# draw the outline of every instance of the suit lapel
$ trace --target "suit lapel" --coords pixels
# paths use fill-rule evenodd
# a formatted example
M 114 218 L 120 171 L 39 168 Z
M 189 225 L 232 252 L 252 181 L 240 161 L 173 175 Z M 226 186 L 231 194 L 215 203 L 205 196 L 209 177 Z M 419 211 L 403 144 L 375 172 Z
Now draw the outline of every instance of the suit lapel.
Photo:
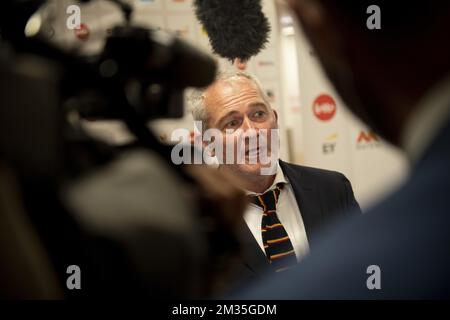
M 285 175 L 291 184 L 298 206 L 299 206 L 302 218 L 309 241 L 315 229 L 322 221 L 322 210 L 319 195 L 312 181 L 308 179 L 307 175 L 302 174 L 301 166 L 293 166 L 280 160 L 280 165 Z M 243 222 L 240 237 L 242 248 L 242 262 L 246 267 L 256 274 L 261 275 L 268 269 L 269 265 L 266 256 L 262 251 L 253 235 L 244 220 Z
M 242 248 L 242 256 L 243 262 L 247 268 L 257 274 L 261 274 L 267 269 L 269 265 L 266 257 L 244 220 L 240 237 Z
M 309 241 L 311 241 L 311 236 L 313 235 L 316 228 L 322 221 L 323 217 L 319 194 L 312 181 L 310 181 L 309 177 L 303 173 L 300 166 L 293 166 L 280 160 L 280 165 L 284 173 L 288 179 L 292 187 L 300 211 L 307 235 Z

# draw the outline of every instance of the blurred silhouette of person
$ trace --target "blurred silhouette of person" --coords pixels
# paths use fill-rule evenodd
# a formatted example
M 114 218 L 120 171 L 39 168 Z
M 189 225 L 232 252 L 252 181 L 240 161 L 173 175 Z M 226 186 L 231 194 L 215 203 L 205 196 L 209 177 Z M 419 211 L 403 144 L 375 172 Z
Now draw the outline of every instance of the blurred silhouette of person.
M 447 273 L 450 268 L 450 212 L 448 202 L 450 186 L 450 44 L 447 40 L 450 27 L 450 6 L 448 2 L 432 1 L 409 2 L 400 8 L 389 1 L 351 1 L 291 0 L 290 3 L 316 51 L 324 69 L 347 104 L 353 111 L 392 143 L 403 148 L 410 157 L 412 168 L 410 176 L 400 188 L 362 216 L 358 216 L 337 226 L 322 237 L 315 251 L 297 268 L 266 281 L 242 294 L 240 298 L 307 299 L 397 299 L 450 298 L 450 280 Z M 372 4 L 377 4 L 381 14 L 380 29 L 368 29 L 373 21 L 366 21 L 376 17 L 367 14 Z
M 232 179 L 217 170 L 199 166 L 175 166 L 170 159 L 171 146 L 162 145 L 146 127 L 146 118 L 130 111 L 119 82 L 102 85 L 103 80 L 87 70 L 97 70 L 79 56 L 59 49 L 38 37 L 27 37 L 39 30 L 45 15 L 40 11 L 42 0 L 7 0 L 0 4 L 0 231 L 0 299 L 49 299 L 54 298 L 77 299 L 117 297 L 136 298 L 197 298 L 211 295 L 219 289 L 224 273 L 216 274 L 210 267 L 214 259 L 227 260 L 239 246 L 234 236 L 234 221 L 239 222 L 245 206 L 245 194 L 238 188 L 233 186 Z M 79 106 L 83 104 L 83 87 L 98 97 L 109 96 L 111 101 L 88 100 L 85 104 L 95 109 L 100 105 L 114 109 L 114 101 L 118 101 L 122 121 L 131 116 L 128 128 L 134 127 L 136 141 L 117 147 L 90 137 L 82 130 Z M 187 63 L 200 74 L 208 69 L 211 82 L 214 78 L 213 60 L 204 58 L 198 68 L 184 54 L 196 55 L 195 50 L 177 52 L 174 63 L 177 70 Z M 160 112 L 168 111 L 170 105 L 161 99 Z M 158 79 L 164 68 L 158 68 L 158 75 L 151 69 L 148 74 Z M 142 41 L 150 45 L 152 38 L 147 34 Z M 171 54 L 175 49 L 164 48 L 164 54 Z M 166 88 L 172 93 L 172 82 Z M 129 61 L 121 61 L 122 65 L 128 65 Z M 185 74 L 187 81 L 193 74 Z
M 348 214 L 361 212 L 359 206 L 355 199 L 350 182 L 342 173 L 292 164 L 279 160 L 276 146 L 270 137 L 272 129 L 278 130 L 278 116 L 258 82 L 253 76 L 240 72 L 228 72 L 220 74 L 215 82 L 203 91 L 195 91 L 191 96 L 190 102 L 194 119 L 202 122 L 203 129 L 216 129 L 223 141 L 223 155 L 216 155 L 222 151 L 214 151 L 219 163 L 218 171 L 226 173 L 237 178 L 241 187 L 248 195 L 250 203 L 244 214 L 244 220 L 242 224 L 242 239 L 243 245 L 242 258 L 236 265 L 236 283 L 231 284 L 231 290 L 249 281 L 263 278 L 267 272 L 281 272 L 297 264 L 308 252 L 310 244 L 314 247 L 314 237 L 323 227 Z M 247 133 L 250 138 L 251 130 L 256 134 L 267 134 L 267 139 L 258 138 L 258 143 L 253 147 L 247 138 L 240 146 L 245 152 L 245 161 L 238 161 L 238 138 Z M 263 169 L 271 165 L 273 160 L 277 165 L 270 174 L 264 174 Z M 271 158 L 270 163 L 265 163 L 261 153 L 266 151 Z M 233 148 L 228 148 L 226 144 L 231 144 Z M 226 159 L 232 159 L 235 161 L 222 161 Z

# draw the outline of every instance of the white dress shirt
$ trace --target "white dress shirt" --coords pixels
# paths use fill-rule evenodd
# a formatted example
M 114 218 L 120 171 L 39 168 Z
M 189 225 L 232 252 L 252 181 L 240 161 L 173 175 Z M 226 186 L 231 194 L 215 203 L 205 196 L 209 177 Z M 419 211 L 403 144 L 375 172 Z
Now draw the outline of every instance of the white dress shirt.
M 278 202 L 276 207 L 277 215 L 281 223 L 284 227 L 292 243 L 298 261 L 307 254 L 309 250 L 309 246 L 305 229 L 299 208 L 291 185 L 283 173 L 279 164 L 277 166 L 277 172 L 273 184 L 266 191 L 275 188 L 276 183 L 284 183 L 284 187 L 281 191 Z M 261 231 L 262 216 L 263 212 L 262 208 L 255 204 L 250 203 L 244 214 L 244 219 L 253 235 L 264 253 L 263 243 Z M 256 193 L 248 191 L 245 192 L 249 195 L 257 195 Z

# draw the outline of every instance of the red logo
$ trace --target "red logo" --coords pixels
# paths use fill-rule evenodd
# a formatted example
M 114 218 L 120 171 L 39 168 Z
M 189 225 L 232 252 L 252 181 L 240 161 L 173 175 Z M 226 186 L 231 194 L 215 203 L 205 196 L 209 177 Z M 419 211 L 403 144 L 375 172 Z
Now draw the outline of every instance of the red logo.
M 325 94 L 321 94 L 314 100 L 313 107 L 313 111 L 315 115 L 319 120 L 326 121 L 332 119 L 336 112 L 336 104 L 333 98 L 329 95 Z
M 82 23 L 81 23 L 79 27 L 75 29 L 74 30 L 75 36 L 79 39 L 84 41 L 88 39 L 89 37 L 90 32 L 89 29 L 86 24 Z
M 378 136 L 372 131 L 370 131 L 366 133 L 365 131 L 361 131 L 357 139 L 357 143 L 366 142 L 379 142 L 380 140 Z

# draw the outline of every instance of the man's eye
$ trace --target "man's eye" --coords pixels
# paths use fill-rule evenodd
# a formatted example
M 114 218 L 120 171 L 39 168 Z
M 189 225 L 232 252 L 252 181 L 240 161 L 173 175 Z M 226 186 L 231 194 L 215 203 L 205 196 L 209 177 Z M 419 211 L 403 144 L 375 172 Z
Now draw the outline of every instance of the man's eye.
M 225 128 L 233 128 L 238 125 L 238 121 L 236 120 L 232 120 L 228 122 L 227 122 L 225 126 Z
M 258 111 L 254 113 L 254 117 L 259 118 L 264 116 L 265 114 L 265 112 L 263 111 Z

